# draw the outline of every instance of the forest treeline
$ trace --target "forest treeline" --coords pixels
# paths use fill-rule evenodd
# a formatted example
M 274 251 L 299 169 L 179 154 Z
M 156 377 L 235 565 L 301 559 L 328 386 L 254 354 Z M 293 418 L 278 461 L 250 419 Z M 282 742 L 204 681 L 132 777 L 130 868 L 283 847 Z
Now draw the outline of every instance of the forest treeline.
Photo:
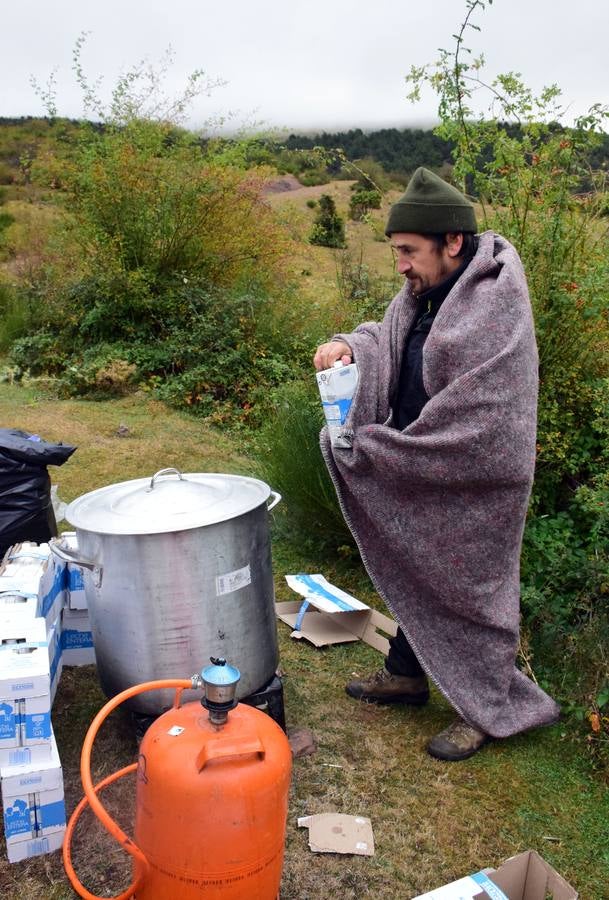
M 434 130 L 388 128 L 366 132 L 359 127 L 347 131 L 333 132 L 322 132 L 313 136 L 292 133 L 284 143 L 288 150 L 311 150 L 317 146 L 330 150 L 341 147 L 347 159 L 352 160 L 371 158 L 378 162 L 393 179 L 400 182 L 408 179 L 414 170 L 421 165 L 434 169 L 439 169 L 452 165 L 454 143 L 438 136 Z M 588 161 L 591 170 L 609 169 L 609 134 L 600 134 L 597 146 L 589 148 Z M 521 130 L 518 125 L 506 123 L 503 127 L 510 138 L 519 139 Z M 556 133 L 567 133 L 568 129 L 557 123 L 552 130 Z

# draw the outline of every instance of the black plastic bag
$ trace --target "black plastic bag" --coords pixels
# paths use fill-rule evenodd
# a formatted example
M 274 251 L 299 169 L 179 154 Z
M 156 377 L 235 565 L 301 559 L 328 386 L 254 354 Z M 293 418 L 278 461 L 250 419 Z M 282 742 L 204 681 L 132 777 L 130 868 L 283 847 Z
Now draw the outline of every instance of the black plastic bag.
M 24 541 L 45 542 L 58 533 L 51 500 L 51 483 L 46 465 L 62 465 L 77 448 L 69 445 L 48 443 L 37 436 L 15 429 L 0 429 L 0 559 L 12 544 Z

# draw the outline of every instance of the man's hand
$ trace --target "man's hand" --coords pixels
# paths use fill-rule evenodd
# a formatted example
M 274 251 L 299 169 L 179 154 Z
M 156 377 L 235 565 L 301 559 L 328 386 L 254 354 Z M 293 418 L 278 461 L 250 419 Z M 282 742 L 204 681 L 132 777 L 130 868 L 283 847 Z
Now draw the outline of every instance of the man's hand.
M 331 341 L 318 346 L 314 359 L 315 370 L 319 371 L 330 368 L 339 360 L 345 365 L 351 364 L 353 355 L 351 349 L 344 341 Z

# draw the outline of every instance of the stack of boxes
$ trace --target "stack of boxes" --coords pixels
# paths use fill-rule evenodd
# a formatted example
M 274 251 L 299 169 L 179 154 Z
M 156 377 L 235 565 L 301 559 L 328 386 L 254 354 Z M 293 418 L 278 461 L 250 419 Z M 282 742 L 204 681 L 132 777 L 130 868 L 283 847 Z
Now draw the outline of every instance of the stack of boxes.
M 47 544 L 24 543 L 10 548 L 0 568 L 0 777 L 6 842 L 9 861 L 13 862 L 61 848 L 65 828 L 65 814 L 62 770 L 51 722 L 51 708 L 63 666 L 88 664 L 95 661 L 80 569 L 66 565 L 51 554 Z M 76 585 L 72 602 L 69 591 L 70 583 Z M 70 602 L 79 606 L 75 611 Z

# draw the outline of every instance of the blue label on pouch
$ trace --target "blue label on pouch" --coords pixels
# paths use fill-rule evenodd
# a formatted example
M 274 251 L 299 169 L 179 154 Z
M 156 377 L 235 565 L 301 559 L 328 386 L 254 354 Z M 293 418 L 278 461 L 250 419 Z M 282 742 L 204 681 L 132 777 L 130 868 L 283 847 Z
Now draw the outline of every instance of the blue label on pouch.
M 347 399 L 337 399 L 333 402 L 323 401 L 322 403 L 326 420 L 330 423 L 343 425 L 346 421 L 349 410 L 352 404 L 352 398 Z

